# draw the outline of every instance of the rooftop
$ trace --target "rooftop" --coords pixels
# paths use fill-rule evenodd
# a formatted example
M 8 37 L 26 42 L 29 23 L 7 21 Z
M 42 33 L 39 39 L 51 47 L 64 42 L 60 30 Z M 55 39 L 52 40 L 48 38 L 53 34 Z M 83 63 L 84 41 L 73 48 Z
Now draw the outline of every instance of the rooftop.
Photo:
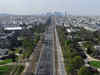
M 5 27 L 4 30 L 22 30 L 22 27 Z

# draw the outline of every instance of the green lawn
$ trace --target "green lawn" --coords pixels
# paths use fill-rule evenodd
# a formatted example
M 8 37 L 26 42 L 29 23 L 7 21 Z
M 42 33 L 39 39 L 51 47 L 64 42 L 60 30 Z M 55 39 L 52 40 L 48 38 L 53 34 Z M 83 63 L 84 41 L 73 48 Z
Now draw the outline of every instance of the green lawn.
M 100 68 L 100 61 L 93 61 L 89 62 L 90 65 L 96 68 Z
M 0 65 L 7 64 L 12 62 L 12 59 L 5 59 L 7 60 L 2 60 L 0 61 Z
M 6 72 L 9 68 L 9 66 L 0 66 L 0 71 L 5 71 L 6 69 Z
M 9 66 L 0 66 L 0 75 L 9 75 L 9 74 L 11 71 L 13 67 L 13 65 Z

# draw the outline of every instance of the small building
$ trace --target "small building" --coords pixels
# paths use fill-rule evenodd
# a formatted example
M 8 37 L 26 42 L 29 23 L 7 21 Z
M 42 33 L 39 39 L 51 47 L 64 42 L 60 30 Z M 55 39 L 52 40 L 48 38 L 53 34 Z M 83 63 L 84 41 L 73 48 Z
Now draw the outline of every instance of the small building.
M 0 47 L 0 56 L 4 56 L 8 54 L 8 49 L 1 49 Z
M 22 30 L 22 27 L 5 27 L 4 30 L 6 31 L 10 31 L 8 30 L 13 31 L 17 31 L 15 30 L 19 31 L 17 30 Z
M 94 56 L 99 59 L 100 59 L 100 45 L 95 45 L 94 47 L 96 51 Z
M 99 51 L 100 51 L 100 45 L 95 45 L 94 48 Z

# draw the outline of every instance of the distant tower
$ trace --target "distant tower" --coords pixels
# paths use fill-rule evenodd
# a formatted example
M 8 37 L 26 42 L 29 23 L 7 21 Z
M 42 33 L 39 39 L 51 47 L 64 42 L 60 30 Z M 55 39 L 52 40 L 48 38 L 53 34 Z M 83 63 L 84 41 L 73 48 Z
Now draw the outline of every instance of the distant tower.
M 67 17 L 67 11 L 65 11 L 65 14 L 64 23 L 66 23 Z
M 69 19 L 67 11 L 65 11 L 64 23 L 67 24 L 69 24 Z
M 68 20 L 67 16 L 67 12 L 65 10 L 64 20 L 63 27 L 66 23 L 67 24 L 69 23 L 67 22 Z
M 71 26 L 72 26 L 71 16 L 69 15 L 68 14 L 65 10 L 65 23 Z

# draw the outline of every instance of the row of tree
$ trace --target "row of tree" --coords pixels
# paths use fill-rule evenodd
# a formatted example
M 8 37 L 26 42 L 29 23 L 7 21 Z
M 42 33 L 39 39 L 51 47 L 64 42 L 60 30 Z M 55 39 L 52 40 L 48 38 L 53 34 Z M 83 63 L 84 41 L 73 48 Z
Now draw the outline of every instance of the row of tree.
M 66 70 L 68 74 L 69 75 L 94 75 L 96 74 L 89 69 L 89 68 L 84 66 L 85 62 L 84 64 L 84 59 L 83 58 L 78 51 L 77 49 L 76 51 L 75 45 L 76 47 L 76 42 L 72 42 L 75 40 L 68 40 L 67 41 L 66 36 L 64 32 L 64 28 L 62 27 L 57 27 L 57 31 L 58 31 L 61 44 L 63 52 L 65 65 Z

